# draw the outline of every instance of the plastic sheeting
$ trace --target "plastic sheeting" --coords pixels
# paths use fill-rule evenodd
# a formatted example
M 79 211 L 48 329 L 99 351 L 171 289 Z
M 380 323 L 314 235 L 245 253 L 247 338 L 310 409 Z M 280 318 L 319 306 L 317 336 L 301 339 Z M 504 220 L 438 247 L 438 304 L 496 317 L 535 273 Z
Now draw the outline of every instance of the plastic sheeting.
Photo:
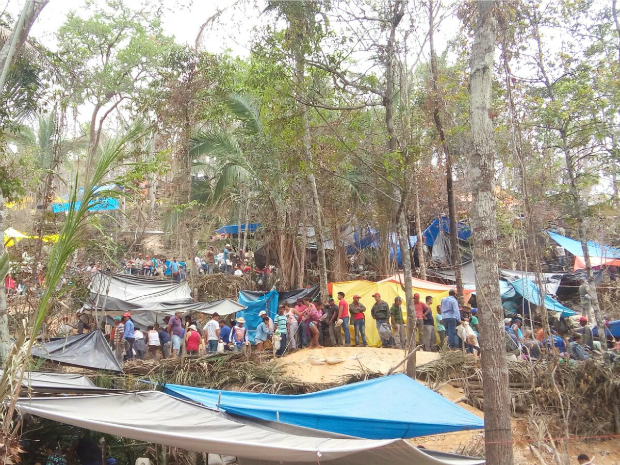
M 106 370 L 119 372 L 123 370 L 106 340 L 101 332 L 97 330 L 89 333 L 71 336 L 41 344 L 41 345 L 33 347 L 31 354 L 33 356 L 49 360 L 60 363 L 94 369 Z
M 588 241 L 587 244 L 591 262 L 593 267 L 604 265 L 611 265 L 620 266 L 620 249 L 600 244 L 593 241 Z M 549 231 L 547 232 L 551 238 L 575 257 L 574 269 L 577 270 L 585 268 L 585 263 L 583 249 L 581 242 L 571 238 Z
M 26 413 L 82 428 L 141 441 L 160 444 L 192 451 L 239 457 L 241 464 L 258 464 L 273 465 L 281 463 L 326 463 L 342 465 L 375 465 L 379 463 L 394 465 L 468 465 L 483 464 L 484 460 L 461 458 L 440 458 L 431 456 L 402 440 L 373 440 L 336 438 L 286 433 L 259 424 L 245 423 L 230 416 L 179 400 L 160 392 L 149 391 L 127 394 L 74 397 L 19 399 L 16 407 L 22 414 Z
M 293 304 L 299 299 L 308 298 L 312 300 L 318 296 L 320 292 L 320 285 L 316 283 L 316 285 L 305 288 L 292 290 L 278 293 L 278 303 L 279 305 L 285 302 L 289 304 Z M 269 292 L 257 291 L 243 291 L 247 299 L 248 298 L 258 298 L 266 295 Z
M 188 282 L 176 282 L 169 280 L 156 279 L 145 277 L 122 274 L 118 274 L 110 275 L 99 272 L 92 279 L 89 285 L 89 289 L 92 293 L 104 296 L 112 297 L 127 302 L 174 302 L 191 300 L 191 294 Z
M 216 233 L 221 234 L 232 234 L 236 235 L 239 231 L 238 225 L 225 225 L 216 230 Z M 255 232 L 261 225 L 261 223 L 250 223 L 248 226 L 248 232 Z M 244 232 L 245 230 L 245 224 L 241 223 L 241 231 Z
M 303 395 L 281 395 L 222 391 L 167 384 L 164 392 L 198 402 L 208 407 L 222 409 L 231 414 L 271 421 L 277 421 L 294 425 L 367 439 L 387 439 L 408 438 L 483 428 L 483 420 L 405 375 L 398 374 Z
M 542 273 L 542 276 L 547 294 L 555 295 L 559 287 L 564 273 Z M 534 282 L 537 280 L 536 273 L 521 271 L 500 269 L 500 273 L 501 277 L 511 281 L 524 278 Z
M 541 301 L 540 290 L 533 281 L 522 278 L 510 282 L 508 285 L 513 287 L 515 292 L 534 305 L 541 306 Z M 575 315 L 578 313 L 566 307 L 559 302 L 548 295 L 545 295 L 544 299 L 547 310 L 561 313 L 564 317 Z
M 444 232 L 449 235 L 450 233 L 450 228 L 449 219 L 446 215 L 436 219 L 424 230 L 423 234 L 425 238 L 425 242 L 428 247 L 433 247 L 441 229 Z M 463 222 L 457 222 L 457 236 L 459 240 L 466 241 L 471 237 L 472 232 L 469 226 Z
M 254 335 L 258 326 L 262 321 L 258 315 L 260 311 L 266 311 L 269 316 L 273 319 L 277 313 L 279 298 L 277 290 L 272 290 L 264 295 L 256 295 L 260 293 L 241 291 L 239 293 L 239 303 L 247 307 L 246 310 L 238 311 L 236 316 L 245 318 L 245 326 L 248 330 L 248 337 L 250 342 L 254 343 Z
M 82 375 L 70 373 L 25 372 L 22 386 L 28 390 L 37 393 L 98 393 L 116 391 L 115 389 L 109 389 L 97 387 L 88 377 Z M 0 370 L 1 377 L 4 370 Z

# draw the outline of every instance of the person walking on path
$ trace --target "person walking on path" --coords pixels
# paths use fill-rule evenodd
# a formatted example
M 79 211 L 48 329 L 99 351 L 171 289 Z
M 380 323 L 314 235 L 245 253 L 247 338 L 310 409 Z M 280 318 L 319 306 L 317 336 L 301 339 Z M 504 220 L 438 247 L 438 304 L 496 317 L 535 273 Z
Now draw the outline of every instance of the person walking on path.
M 353 295 L 353 301 L 349 307 L 349 311 L 353 316 L 353 320 L 355 340 L 355 345 L 359 347 L 362 342 L 364 347 L 367 347 L 367 344 L 365 332 L 365 317 L 364 312 L 366 311 L 366 307 L 360 302 L 360 295 Z

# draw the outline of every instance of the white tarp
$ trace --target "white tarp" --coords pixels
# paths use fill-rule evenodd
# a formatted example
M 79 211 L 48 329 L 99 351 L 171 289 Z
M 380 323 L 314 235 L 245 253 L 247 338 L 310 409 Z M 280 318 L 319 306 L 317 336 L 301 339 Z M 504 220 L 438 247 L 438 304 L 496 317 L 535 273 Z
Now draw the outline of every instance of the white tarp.
M 192 299 L 189 285 L 186 281 L 182 282 L 177 282 L 166 279 L 160 279 L 122 274 L 118 274 L 110 275 L 99 272 L 93 276 L 89 288 L 92 293 L 99 295 L 100 300 L 105 296 L 112 297 L 126 302 L 143 303 L 147 302 L 151 303 L 156 302 L 172 302 Z
M 255 465 L 323 463 L 346 465 L 375 465 L 381 463 L 393 465 L 477 465 L 485 462 L 473 459 L 440 459 L 432 457 L 402 440 L 379 440 L 327 438 L 284 433 L 255 423 L 246 424 L 223 413 L 207 409 L 172 397 L 160 392 L 149 391 L 126 394 L 52 398 L 19 399 L 17 409 L 22 413 L 26 413 L 71 425 L 104 433 L 194 451 L 239 457 L 241 464 Z
M 38 393 L 73 393 L 108 392 L 113 390 L 98 387 L 87 377 L 82 375 L 69 373 L 28 372 L 25 372 L 22 386 Z M 3 370 L 0 370 L 0 376 L 3 376 Z

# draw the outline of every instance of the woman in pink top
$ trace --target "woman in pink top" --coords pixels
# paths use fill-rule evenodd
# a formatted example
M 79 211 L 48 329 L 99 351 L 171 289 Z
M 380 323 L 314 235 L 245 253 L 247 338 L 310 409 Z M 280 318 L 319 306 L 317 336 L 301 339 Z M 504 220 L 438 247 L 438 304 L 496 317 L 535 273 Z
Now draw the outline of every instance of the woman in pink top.
M 320 319 L 323 313 L 313 304 L 308 301 L 308 307 L 306 311 L 305 318 L 308 322 L 308 326 L 310 333 L 311 340 L 310 341 L 309 348 L 323 348 L 323 346 L 319 345 L 319 331 Z

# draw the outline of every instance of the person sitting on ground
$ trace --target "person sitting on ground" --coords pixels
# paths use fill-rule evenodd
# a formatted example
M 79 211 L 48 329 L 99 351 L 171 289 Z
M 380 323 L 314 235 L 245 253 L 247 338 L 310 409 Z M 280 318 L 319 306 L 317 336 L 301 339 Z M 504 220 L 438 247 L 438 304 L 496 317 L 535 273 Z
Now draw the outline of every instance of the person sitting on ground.
M 541 355 L 541 352 L 540 348 L 541 344 L 534 336 L 534 332 L 530 330 L 527 330 L 524 335 L 524 346 L 530 359 L 539 359 Z
M 170 357 L 171 341 L 169 333 L 166 330 L 167 321 L 164 318 L 164 326 L 162 327 L 156 326 L 160 342 L 160 345 L 162 353 L 162 357 L 165 359 Z
M 161 341 L 160 340 L 158 331 L 152 326 L 148 326 L 147 331 L 147 335 L 148 351 L 150 358 L 154 359 L 157 358 L 157 353 L 161 345 Z
M 579 361 L 587 360 L 589 357 L 581 343 L 582 335 L 576 332 L 573 336 L 572 340 L 569 345 L 571 352 L 572 358 Z
M 588 455 L 584 454 L 580 454 L 577 458 L 579 464 L 582 465 L 594 465 L 594 464 L 591 460 Z
M 207 349 L 208 353 L 216 353 L 217 349 L 218 343 L 222 341 L 220 334 L 220 327 L 219 320 L 220 318 L 218 313 L 212 313 L 212 319 L 208 322 L 207 322 L 203 329 L 203 335 Z
M 273 333 L 268 328 L 269 324 L 269 320 L 265 312 L 264 314 L 261 315 L 262 322 L 258 326 L 254 338 L 256 345 L 257 350 L 261 351 L 265 350 L 265 342 L 270 338 Z
M 186 350 L 188 355 L 198 355 L 200 344 L 200 335 L 195 324 L 191 324 L 188 329 L 188 333 L 186 338 Z
M 231 327 L 226 324 L 226 322 L 220 319 L 218 322 L 219 324 L 219 340 L 224 343 L 224 350 L 228 350 L 227 351 L 231 350 L 229 346 L 231 333 Z
M 583 344 L 586 347 L 590 350 L 594 350 L 594 339 L 592 329 L 588 324 L 588 318 L 585 316 L 581 316 L 579 319 L 580 329 L 579 327 L 578 331 L 584 337 L 582 338 Z
M 144 334 L 141 330 L 140 327 L 136 327 L 134 333 L 135 342 L 134 347 L 138 359 L 143 360 L 147 347 L 145 338 Z
M 232 347 L 236 352 L 241 351 L 243 347 L 249 345 L 247 330 L 244 326 L 245 320 L 242 316 L 236 319 L 236 323 L 232 330 L 231 329 L 230 342 Z

